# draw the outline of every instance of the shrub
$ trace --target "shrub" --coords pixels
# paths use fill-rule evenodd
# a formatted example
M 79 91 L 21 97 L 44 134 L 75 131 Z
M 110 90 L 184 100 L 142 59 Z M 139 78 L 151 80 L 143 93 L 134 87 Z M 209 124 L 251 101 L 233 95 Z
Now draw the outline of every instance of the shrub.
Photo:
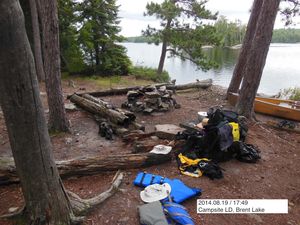
M 130 72 L 135 78 L 140 79 L 150 80 L 156 82 L 168 82 L 170 79 L 170 77 L 167 71 L 164 70 L 161 75 L 157 75 L 157 70 L 149 67 L 137 66 L 133 66 L 135 67 L 131 67 Z
M 107 46 L 107 48 L 100 57 L 100 62 L 101 62 L 99 66 L 96 66 L 96 72 L 105 75 L 128 75 L 130 69 L 131 63 L 130 59 L 129 58 L 126 54 L 126 48 L 123 46 L 115 44 L 111 44 L 110 46 Z
M 298 87 L 295 87 L 286 89 L 280 91 L 279 96 L 279 97 L 289 99 L 291 100 L 300 101 L 300 88 Z

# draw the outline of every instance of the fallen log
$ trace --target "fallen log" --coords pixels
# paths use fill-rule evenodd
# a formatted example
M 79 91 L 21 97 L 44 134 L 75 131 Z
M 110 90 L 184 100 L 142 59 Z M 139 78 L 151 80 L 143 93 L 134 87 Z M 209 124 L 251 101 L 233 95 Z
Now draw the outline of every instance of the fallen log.
M 79 93 L 75 93 L 78 94 L 80 96 L 87 94 L 91 95 L 95 97 L 101 97 L 117 95 L 123 95 L 127 94 L 128 91 L 137 90 L 141 87 L 139 86 L 135 86 L 133 87 L 121 88 L 117 88 L 100 91 L 92 92 Z M 71 95 L 67 97 L 69 98 L 73 95 Z
M 56 164 L 59 171 L 61 177 L 64 178 L 75 176 L 91 175 L 106 171 L 113 171 L 147 167 L 160 164 L 167 162 L 171 160 L 171 153 L 164 155 L 160 154 L 144 153 L 139 154 L 124 154 L 120 155 L 100 156 L 95 157 L 91 158 L 83 158 L 60 161 L 56 161 Z M 12 158 L 1 158 L 0 162 L 6 162 L 0 165 L 0 185 L 5 185 L 19 182 L 19 179 L 16 173 L 15 166 L 14 162 Z
M 155 132 L 145 133 L 141 133 L 133 131 L 128 134 L 123 136 L 122 139 L 123 141 L 128 143 L 136 141 L 142 139 L 153 136 L 155 136 L 156 133 Z
M 167 89 L 172 90 L 184 90 L 189 89 L 196 88 L 200 89 L 199 88 L 205 89 L 211 86 L 212 86 L 212 79 L 206 79 L 208 80 L 204 80 L 192 83 L 177 85 L 170 85 L 172 84 L 166 85 L 166 87 Z
M 82 97 L 76 94 L 74 94 L 70 97 L 70 101 L 74 103 L 85 110 L 92 113 L 108 119 L 112 122 L 116 124 L 121 125 L 127 126 L 130 122 L 130 118 L 121 113 L 115 110 L 106 108 L 105 106 L 98 104 L 92 101 Z
M 82 97 L 87 99 L 100 105 L 107 108 L 107 109 L 111 109 L 116 111 L 120 113 L 125 115 L 126 116 L 132 121 L 133 121 L 137 118 L 136 117 L 134 113 L 127 110 L 122 109 L 118 108 L 107 102 L 101 99 L 99 99 L 91 95 L 87 94 L 83 94 Z
M 168 83 L 153 84 L 158 88 L 162 86 L 166 86 L 167 89 L 172 90 L 182 90 L 194 88 L 201 88 L 205 89 L 211 86 L 213 82 L 212 83 L 212 79 L 206 79 L 208 80 L 204 80 L 193 83 L 184 84 L 180 85 L 176 85 Z M 87 94 L 91 95 L 95 97 L 99 97 L 115 95 L 123 95 L 127 94 L 128 91 L 139 90 L 144 88 L 144 86 L 136 86 L 134 87 L 120 88 L 94 92 L 78 93 L 77 95 L 81 96 L 85 94 Z M 69 96 L 67 97 L 69 98 L 73 95 Z

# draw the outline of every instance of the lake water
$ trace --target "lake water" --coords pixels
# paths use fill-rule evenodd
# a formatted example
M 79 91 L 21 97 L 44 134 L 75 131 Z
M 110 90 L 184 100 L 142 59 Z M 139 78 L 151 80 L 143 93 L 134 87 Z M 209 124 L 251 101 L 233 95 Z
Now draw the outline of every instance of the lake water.
M 263 74 L 258 92 L 269 94 L 276 94 L 282 89 L 296 86 L 300 87 L 300 43 L 298 44 L 271 44 Z M 176 84 L 181 84 L 195 81 L 196 79 L 203 80 L 201 79 L 213 78 L 214 83 L 226 87 L 228 87 L 239 52 L 239 50 L 227 49 L 205 49 L 208 55 L 217 62 L 221 66 L 217 69 L 212 69 L 206 72 L 197 69 L 195 65 L 188 61 L 183 61 L 178 58 L 166 58 L 164 69 L 168 71 L 172 79 L 176 79 Z M 145 43 L 122 43 L 127 49 L 127 53 L 131 59 L 134 65 L 146 66 L 156 68 L 159 61 L 161 50 L 161 46 L 150 45 Z

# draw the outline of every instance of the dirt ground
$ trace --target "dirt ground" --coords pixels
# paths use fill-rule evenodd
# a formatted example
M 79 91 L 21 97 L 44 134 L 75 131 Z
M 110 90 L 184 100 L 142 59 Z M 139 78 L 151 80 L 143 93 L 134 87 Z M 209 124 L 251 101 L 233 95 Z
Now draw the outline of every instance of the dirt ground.
M 200 225 L 251 225 L 255 224 L 276 225 L 300 225 L 300 134 L 273 129 L 261 122 L 269 120 L 276 120 L 275 118 L 258 115 L 260 122 L 251 124 L 246 141 L 259 147 L 262 159 L 257 164 L 248 164 L 233 160 L 220 164 L 224 170 L 224 178 L 219 180 L 211 180 L 207 177 L 193 178 L 179 174 L 175 160 L 165 164 L 148 168 L 124 171 L 125 177 L 121 186 L 122 191 L 118 192 L 100 206 L 94 209 L 86 218 L 85 225 L 100 225 L 104 224 L 123 225 L 132 225 L 139 224 L 137 206 L 143 204 L 139 196 L 140 189 L 132 184 L 136 174 L 140 171 L 146 171 L 150 173 L 157 174 L 170 178 L 178 178 L 191 187 L 202 188 L 202 196 L 190 199 L 182 203 L 188 210 L 195 223 Z M 56 159 L 69 159 L 79 157 L 124 153 L 130 152 L 130 146 L 125 146 L 119 138 L 109 142 L 98 135 L 98 127 L 91 115 L 81 110 L 67 113 L 72 125 L 72 133 L 52 135 L 53 150 Z M 174 97 L 182 107 L 166 113 L 152 116 L 138 115 L 137 121 L 145 125 L 147 131 L 152 131 L 155 124 L 164 124 L 168 123 L 177 124 L 195 119 L 198 111 L 205 111 L 212 106 L 221 105 L 227 107 L 227 103 L 224 99 L 224 92 L 216 86 L 199 92 L 179 93 Z M 196 202 L 198 198 L 205 199 L 289 199 L 289 214 L 284 214 L 196 214 Z M 83 198 L 91 197 L 109 188 L 114 172 L 108 172 L 97 175 L 64 180 L 65 187 Z M 11 207 L 20 207 L 23 203 L 20 185 L 0 186 L 0 215 L 7 213 Z M 3 117 L 0 113 L 0 156 L 12 156 Z M 76 82 L 76 88 L 69 87 L 68 82 L 64 80 L 64 96 L 84 88 L 89 92 L 98 88 L 91 83 Z M 119 107 L 125 100 L 126 96 L 116 96 L 103 98 Z M 46 98 L 43 87 L 41 87 L 43 101 L 46 107 Z M 8 225 L 13 223 L 8 221 L 0 220 L 0 225 Z

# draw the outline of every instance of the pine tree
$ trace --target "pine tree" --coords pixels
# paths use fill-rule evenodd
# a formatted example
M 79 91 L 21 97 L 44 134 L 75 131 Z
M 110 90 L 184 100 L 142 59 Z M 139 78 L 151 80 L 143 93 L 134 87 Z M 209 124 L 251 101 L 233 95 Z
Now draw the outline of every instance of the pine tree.
M 79 39 L 85 55 L 85 59 L 93 68 L 96 72 L 104 75 L 111 74 L 116 74 L 120 75 L 127 74 L 129 69 L 130 61 L 126 54 L 126 48 L 115 43 L 123 41 L 123 37 L 118 34 L 121 29 L 119 26 L 118 10 L 119 6 L 116 5 L 116 0 L 85 0 L 79 4 L 79 19 L 81 22 L 80 37 Z
M 162 42 L 162 50 L 158 68 L 157 74 L 161 74 L 163 69 L 165 57 L 167 52 L 170 52 L 171 56 L 177 56 L 184 60 L 189 60 L 196 64 L 200 69 L 207 70 L 216 64 L 206 58 L 201 49 L 203 45 L 217 45 L 219 42 L 219 38 L 213 26 L 204 24 L 203 20 L 215 20 L 218 14 L 214 14 L 205 8 L 207 1 L 187 0 L 165 0 L 160 4 L 152 2 L 147 4 L 145 16 L 156 16 L 157 19 L 161 20 L 161 29 L 153 28 L 149 26 L 142 34 L 151 38 L 155 44 Z
M 62 70 L 67 71 L 71 73 L 79 72 L 85 69 L 85 66 L 83 58 L 83 54 L 81 50 L 79 45 L 78 38 L 77 23 L 79 22 L 75 12 L 76 12 L 76 2 L 73 0 L 58 0 L 58 6 L 59 28 L 59 36 L 60 42 L 61 60 Z

